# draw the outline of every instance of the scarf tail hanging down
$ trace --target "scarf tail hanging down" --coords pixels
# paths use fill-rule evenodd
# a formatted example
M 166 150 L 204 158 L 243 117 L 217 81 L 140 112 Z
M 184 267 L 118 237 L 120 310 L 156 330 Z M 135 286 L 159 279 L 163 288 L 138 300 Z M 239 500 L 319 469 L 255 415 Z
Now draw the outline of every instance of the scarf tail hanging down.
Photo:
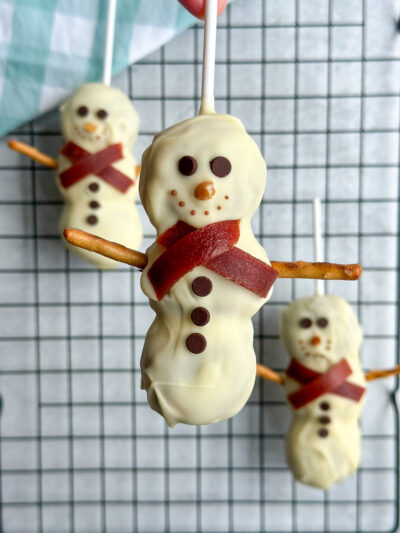
M 64 155 L 73 165 L 58 175 L 62 186 L 67 189 L 85 177 L 89 174 L 94 174 L 98 176 L 115 188 L 124 194 L 135 182 L 111 165 L 113 163 L 123 158 L 122 143 L 111 145 L 95 153 L 90 153 L 74 143 L 70 141 L 60 149 L 60 154 Z
M 277 277 L 279 273 L 269 265 L 238 248 L 234 247 L 240 236 L 239 220 L 227 220 L 207 225 L 197 229 L 184 222 L 180 221 L 160 235 L 156 242 L 167 249 L 153 264 L 148 271 L 148 276 L 160 301 L 163 297 L 180 278 L 198 266 L 203 266 L 260 296 L 265 298 Z
M 330 368 L 326 373 L 322 374 L 312 370 L 304 366 L 293 358 L 286 372 L 287 376 L 297 381 L 303 385 L 300 389 L 288 395 L 288 400 L 296 410 L 310 403 L 326 393 L 332 393 L 349 399 L 358 402 L 365 392 L 365 388 L 345 380 L 353 373 L 347 361 L 343 359 L 338 363 Z

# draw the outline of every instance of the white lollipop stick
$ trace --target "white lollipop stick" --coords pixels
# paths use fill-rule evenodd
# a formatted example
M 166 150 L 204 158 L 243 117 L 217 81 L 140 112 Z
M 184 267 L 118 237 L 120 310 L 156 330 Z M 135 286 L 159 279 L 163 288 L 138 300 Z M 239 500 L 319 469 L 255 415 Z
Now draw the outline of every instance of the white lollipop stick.
M 206 0 L 204 35 L 203 58 L 202 87 L 201 105 L 199 114 L 210 114 L 215 113 L 214 92 L 215 55 L 216 51 L 216 39 L 217 17 L 218 0 Z
M 322 248 L 321 225 L 321 204 L 319 198 L 313 198 L 313 232 L 314 254 L 314 262 L 322 262 Z M 316 279 L 315 282 L 315 295 L 324 295 L 324 284 L 322 279 Z
M 116 12 L 116 6 L 117 0 L 108 0 L 105 41 L 104 54 L 103 70 L 102 75 L 102 80 L 105 85 L 111 85 L 112 69 L 113 54 L 114 40 L 115 24 Z

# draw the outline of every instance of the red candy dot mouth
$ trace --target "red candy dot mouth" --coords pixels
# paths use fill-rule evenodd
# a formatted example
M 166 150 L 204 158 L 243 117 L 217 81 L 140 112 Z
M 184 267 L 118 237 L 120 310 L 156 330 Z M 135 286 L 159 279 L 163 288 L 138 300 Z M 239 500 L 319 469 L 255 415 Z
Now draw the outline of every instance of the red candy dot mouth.
M 178 206 L 180 207 L 184 207 L 186 206 L 186 202 L 181 200 L 179 202 L 179 191 L 176 189 L 171 189 L 168 193 L 178 201 Z M 210 215 L 210 211 L 206 210 L 202 212 L 200 210 L 200 214 L 202 214 L 206 216 Z M 191 209 L 189 212 L 192 216 L 196 215 L 197 211 L 195 209 Z M 219 205 L 215 208 L 218 210 L 222 210 L 222 207 L 223 206 Z M 228 194 L 224 196 L 225 199 L 229 199 L 229 198 Z

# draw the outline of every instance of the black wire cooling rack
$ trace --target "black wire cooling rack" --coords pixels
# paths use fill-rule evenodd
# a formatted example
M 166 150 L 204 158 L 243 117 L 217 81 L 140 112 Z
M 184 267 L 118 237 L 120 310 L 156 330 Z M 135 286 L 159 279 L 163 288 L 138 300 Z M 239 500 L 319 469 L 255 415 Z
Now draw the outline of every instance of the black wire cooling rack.
M 123 267 L 114 272 L 99 272 L 69 255 L 58 240 L 57 225 L 61 202 L 51 171 L 8 151 L 4 142 L 0 146 L 0 390 L 3 401 L 1 424 L 1 516 L 3 532 L 207 532 L 213 531 L 294 532 L 395 532 L 398 525 L 399 487 L 399 424 L 395 399 L 397 379 L 371 383 L 363 416 L 363 463 L 358 473 L 325 493 L 294 483 L 284 461 L 284 436 L 290 416 L 281 390 L 259 380 L 248 404 L 236 418 L 208 427 L 179 426 L 171 430 L 148 408 L 140 384 L 139 359 L 144 336 L 152 316 L 139 285 L 139 273 Z M 364 273 L 359 283 L 330 282 L 326 289 L 347 298 L 357 310 L 365 332 L 362 355 L 364 369 L 396 365 L 399 352 L 399 156 L 400 54 L 396 7 L 391 1 L 355 0 L 237 0 L 220 19 L 216 71 L 216 111 L 237 114 L 259 145 L 268 163 L 269 175 L 265 197 L 252 225 L 272 260 L 312 259 L 311 198 L 316 195 L 322 199 L 326 260 L 363 263 Z M 189 30 L 118 77 L 116 83 L 130 94 L 141 116 L 141 134 L 135 148 L 138 158 L 158 130 L 198 112 L 199 103 L 202 27 Z M 288 361 L 278 337 L 279 313 L 290 300 L 313 292 L 310 282 L 280 280 L 272 298 L 254 319 L 257 359 L 280 371 Z M 62 143 L 56 110 L 12 134 L 54 156 Z M 145 232 L 144 249 L 155 235 L 140 206 Z

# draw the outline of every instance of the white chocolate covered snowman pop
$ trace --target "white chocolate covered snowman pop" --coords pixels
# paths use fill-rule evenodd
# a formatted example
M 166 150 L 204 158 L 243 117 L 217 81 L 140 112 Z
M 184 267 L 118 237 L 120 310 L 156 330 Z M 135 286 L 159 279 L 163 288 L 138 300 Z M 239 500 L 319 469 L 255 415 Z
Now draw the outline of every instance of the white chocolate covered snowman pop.
M 231 116 L 214 114 L 199 116 L 176 125 L 157 136 L 143 156 L 140 192 L 144 207 L 157 231 L 157 242 L 147 251 L 148 263 L 141 280 L 142 288 L 157 316 L 147 335 L 142 356 L 142 386 L 146 389 L 150 406 L 162 414 L 170 427 L 179 422 L 191 424 L 208 424 L 233 416 L 246 402 L 254 386 L 256 365 L 251 318 L 270 297 L 272 285 L 278 274 L 270 265 L 265 252 L 255 238 L 250 225 L 250 218 L 258 207 L 264 191 L 266 174 L 265 163 L 255 143 L 248 135 L 239 120 Z
M 288 277 L 312 277 L 325 276 L 346 279 L 357 279 L 362 271 L 359 265 L 348 266 L 302 263 L 270 263 L 265 252 L 255 238 L 249 220 L 258 207 L 265 187 L 266 167 L 260 151 L 239 120 L 229 115 L 214 114 L 211 81 L 204 74 L 211 56 L 207 40 L 212 33 L 206 31 L 203 76 L 203 96 L 200 115 L 175 125 L 157 135 L 143 156 L 140 189 L 142 203 L 157 231 L 157 239 L 144 255 L 81 232 L 68 229 L 64 234 L 71 243 L 144 269 L 141 280 L 142 288 L 157 315 L 146 336 L 141 362 L 142 387 L 146 389 L 149 405 L 162 415 L 171 427 L 180 422 L 188 424 L 210 424 L 233 416 L 244 406 L 254 386 L 256 366 L 251 318 L 270 296 L 272 286 L 278 275 Z M 216 0 L 207 2 L 206 28 L 216 27 Z
M 286 450 L 288 463 L 296 479 L 304 483 L 325 489 L 354 472 L 359 465 L 360 455 L 360 430 L 358 421 L 364 401 L 366 381 L 360 364 L 359 353 L 362 337 L 361 329 L 353 311 L 347 302 L 337 295 L 317 295 L 312 297 L 294 301 L 282 314 L 280 331 L 282 340 L 292 359 L 285 373 L 284 386 L 288 402 L 292 409 L 293 416 L 291 425 L 286 438 Z
M 258 374 L 267 379 L 278 382 L 284 386 L 287 400 L 292 412 L 292 421 L 286 437 L 286 453 L 288 464 L 296 480 L 321 489 L 327 489 L 334 483 L 346 478 L 358 468 L 360 461 L 360 434 L 359 419 L 365 399 L 366 381 L 399 373 L 400 368 L 387 371 L 370 372 L 365 375 L 361 367 L 359 352 L 362 340 L 362 330 L 350 305 L 342 298 L 336 295 L 324 295 L 321 286 L 317 285 L 316 295 L 296 300 L 282 312 L 280 327 L 281 340 L 292 359 L 282 376 L 259 364 L 257 370 Z
M 74 227 L 89 231 L 108 239 L 120 241 L 124 245 L 136 248 L 140 245 L 142 236 L 140 220 L 135 205 L 138 188 L 137 164 L 132 154 L 133 143 L 137 136 L 139 123 L 138 116 L 128 97 L 118 89 L 98 83 L 89 83 L 79 88 L 61 108 L 62 131 L 68 142 L 61 148 L 58 165 L 57 182 L 65 201 L 60 221 L 60 232 L 67 227 Z M 100 268 L 114 268 L 118 264 L 107 258 L 101 258 L 89 251 L 81 250 L 79 255 Z M 76 248 L 67 244 L 68 248 L 76 253 Z
M 138 134 L 139 124 L 139 117 L 129 98 L 121 91 L 110 86 L 112 50 L 115 10 L 115 2 L 110 0 L 107 21 L 106 46 L 103 73 L 103 83 L 88 83 L 78 88 L 61 108 L 61 126 L 63 135 L 67 142 L 60 150 L 58 162 L 22 143 L 11 140 L 8 146 L 28 155 L 44 164 L 57 169 L 57 183 L 65 202 L 59 224 L 61 236 L 65 227 L 74 227 L 89 231 L 108 239 L 121 241 L 124 245 L 136 248 L 140 246 L 142 235 L 141 225 L 135 202 L 138 191 L 138 176 L 140 168 L 132 154 L 133 144 Z M 100 268 L 108 269 L 116 267 L 118 263 L 108 258 L 103 257 L 86 250 L 79 250 L 65 242 L 67 247 L 82 258 Z
M 141 285 L 157 315 L 146 337 L 141 361 L 142 387 L 146 389 L 150 406 L 164 416 L 170 427 L 179 422 L 190 424 L 207 424 L 231 417 L 241 409 L 250 395 L 254 385 L 256 366 L 251 318 L 270 297 L 272 285 L 278 274 L 269 264 L 266 253 L 255 238 L 249 221 L 258 207 L 265 187 L 266 167 L 260 151 L 239 120 L 232 116 L 215 114 L 213 100 L 213 74 L 208 71 L 214 64 L 215 47 L 216 5 L 207 4 L 202 107 L 199 116 L 175 125 L 156 136 L 142 158 L 143 181 L 140 187 L 140 195 L 145 209 L 157 231 L 157 241 L 148 251 L 148 264 L 142 276 Z

